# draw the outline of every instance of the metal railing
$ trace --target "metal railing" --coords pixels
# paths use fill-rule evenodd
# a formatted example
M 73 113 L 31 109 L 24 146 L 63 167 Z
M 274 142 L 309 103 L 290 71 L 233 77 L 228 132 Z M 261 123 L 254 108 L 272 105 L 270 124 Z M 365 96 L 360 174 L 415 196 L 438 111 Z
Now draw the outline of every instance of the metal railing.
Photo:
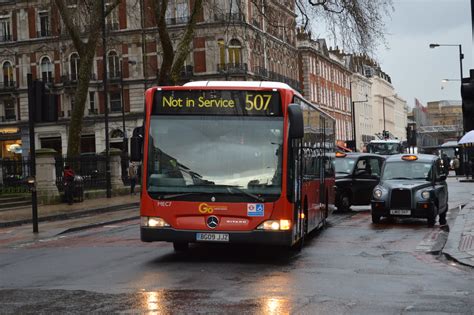
M 0 164 L 2 177 L 2 180 L 0 184 L 0 194 L 11 193 L 23 193 L 29 191 L 28 186 L 26 184 L 26 179 L 30 174 L 30 162 L 29 158 L 22 158 L 20 159 L 6 159 L 0 160 Z
M 64 166 L 69 165 L 73 170 L 75 174 L 81 176 L 83 179 L 84 190 L 89 190 L 102 189 L 106 187 L 105 161 L 106 162 L 105 156 L 93 154 L 84 154 L 78 157 L 70 158 L 61 156 L 55 157 L 56 177 L 56 185 L 59 191 L 63 191 L 63 180 Z
M 243 74 L 247 73 L 248 70 L 247 63 L 219 63 L 218 65 L 217 63 L 217 68 L 218 72 L 223 72 L 229 74 Z

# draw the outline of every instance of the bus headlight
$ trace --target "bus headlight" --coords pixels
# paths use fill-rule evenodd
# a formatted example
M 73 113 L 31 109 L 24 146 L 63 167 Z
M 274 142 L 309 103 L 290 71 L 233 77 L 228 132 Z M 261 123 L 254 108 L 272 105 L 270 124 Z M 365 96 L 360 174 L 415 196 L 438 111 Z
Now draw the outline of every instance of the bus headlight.
M 290 230 L 291 226 L 291 221 L 289 220 L 267 220 L 261 224 L 256 228 L 259 230 L 271 230 L 275 231 L 282 230 Z
M 429 199 L 430 195 L 430 192 L 428 191 L 423 191 L 421 194 L 422 198 L 425 199 Z
M 379 199 L 382 197 L 382 190 L 377 188 L 375 190 L 374 188 L 373 194 L 374 198 Z
M 156 228 L 167 227 L 171 226 L 163 219 L 158 217 L 141 217 L 141 226 L 144 227 L 151 227 Z

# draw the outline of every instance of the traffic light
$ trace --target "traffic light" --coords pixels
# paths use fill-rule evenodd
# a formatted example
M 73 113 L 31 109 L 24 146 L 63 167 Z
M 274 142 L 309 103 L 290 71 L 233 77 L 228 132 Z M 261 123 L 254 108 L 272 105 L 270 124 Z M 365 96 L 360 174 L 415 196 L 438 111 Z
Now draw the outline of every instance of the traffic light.
M 463 127 L 465 133 L 469 131 L 474 130 L 474 69 L 470 69 L 470 78 L 463 78 L 461 87 L 462 105 L 463 123 L 464 129 Z
M 31 111 L 30 119 L 32 119 L 36 122 L 53 122 L 58 120 L 58 95 L 52 94 L 44 82 L 39 80 L 33 80 L 28 92 L 29 94 L 29 111 Z

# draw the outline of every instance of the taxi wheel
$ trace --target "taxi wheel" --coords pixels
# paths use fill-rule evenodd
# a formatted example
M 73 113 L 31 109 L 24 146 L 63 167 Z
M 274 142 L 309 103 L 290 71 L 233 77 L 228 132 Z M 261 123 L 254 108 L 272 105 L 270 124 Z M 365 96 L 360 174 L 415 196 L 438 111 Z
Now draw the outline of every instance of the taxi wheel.
M 185 242 L 173 242 L 173 247 L 175 252 L 183 252 L 189 249 L 189 243 Z
M 430 215 L 429 217 L 428 215 L 427 221 L 428 227 L 433 227 L 435 224 L 435 215 Z
M 447 211 L 443 212 L 445 213 L 440 213 L 439 216 L 439 224 L 442 225 L 446 225 L 447 221 L 446 219 Z
M 349 211 L 351 204 L 351 200 L 350 195 L 346 192 L 344 192 L 340 197 L 338 205 L 338 210 L 342 212 Z
M 377 215 L 373 213 L 371 214 L 372 216 L 372 223 L 376 224 L 380 223 L 380 220 L 381 216 L 379 215 Z

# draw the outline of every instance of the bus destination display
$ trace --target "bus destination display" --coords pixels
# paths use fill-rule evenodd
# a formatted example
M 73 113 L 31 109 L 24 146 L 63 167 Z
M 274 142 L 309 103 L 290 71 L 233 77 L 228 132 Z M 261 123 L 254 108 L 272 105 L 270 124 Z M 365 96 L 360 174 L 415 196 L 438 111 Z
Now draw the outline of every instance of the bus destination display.
M 173 91 L 156 91 L 154 98 L 154 104 L 152 114 L 174 114 L 201 115 L 237 115 L 260 116 L 282 116 L 280 96 L 279 92 L 275 91 L 253 91 L 231 90 L 175 90 Z

